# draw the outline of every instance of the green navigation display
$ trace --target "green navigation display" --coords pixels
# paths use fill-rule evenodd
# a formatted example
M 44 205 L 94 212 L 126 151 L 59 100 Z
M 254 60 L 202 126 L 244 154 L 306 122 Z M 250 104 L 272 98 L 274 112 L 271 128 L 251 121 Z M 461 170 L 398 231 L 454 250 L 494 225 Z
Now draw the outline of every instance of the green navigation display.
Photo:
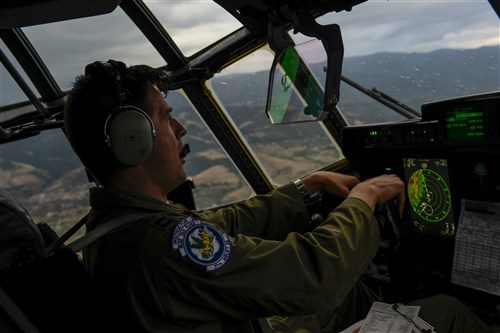
M 450 236 L 454 235 L 455 231 L 455 226 L 453 221 L 451 193 L 449 187 L 447 159 L 429 159 L 405 158 L 403 161 L 407 188 L 408 202 L 410 209 L 410 213 L 414 226 L 418 231 Z
M 470 106 L 463 107 L 458 107 L 448 111 L 446 111 L 445 126 L 446 124 L 446 138 L 451 141 L 476 141 L 485 139 L 485 125 L 484 112 L 476 110 Z

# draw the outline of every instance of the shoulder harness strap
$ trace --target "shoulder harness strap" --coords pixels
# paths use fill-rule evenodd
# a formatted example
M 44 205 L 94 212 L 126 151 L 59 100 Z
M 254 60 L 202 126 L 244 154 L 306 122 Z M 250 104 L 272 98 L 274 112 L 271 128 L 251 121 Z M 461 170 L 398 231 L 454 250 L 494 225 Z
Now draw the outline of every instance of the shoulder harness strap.
M 81 250 L 100 238 L 110 232 L 116 229 L 139 219 L 142 214 L 132 214 L 120 219 L 116 219 L 101 225 L 74 241 L 67 245 L 72 251 L 77 252 Z M 88 212 L 83 218 L 64 234 L 57 240 L 46 248 L 45 254 L 48 255 L 50 254 L 59 247 L 85 224 L 88 218 Z

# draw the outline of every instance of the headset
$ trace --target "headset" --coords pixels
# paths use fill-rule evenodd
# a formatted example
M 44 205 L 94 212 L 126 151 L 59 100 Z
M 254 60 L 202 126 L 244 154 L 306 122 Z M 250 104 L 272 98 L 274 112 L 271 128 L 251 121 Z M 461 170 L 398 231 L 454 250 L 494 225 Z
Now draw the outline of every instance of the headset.
M 85 75 L 90 75 L 94 77 L 106 80 L 111 81 L 114 93 L 116 94 L 118 105 L 111 110 L 104 124 L 104 142 L 107 149 L 117 162 L 125 166 L 134 166 L 144 163 L 150 156 L 153 149 L 153 143 L 156 135 L 153 123 L 149 115 L 139 108 L 128 104 L 127 101 L 131 93 L 122 87 L 123 79 L 126 68 L 126 65 L 122 62 L 111 60 L 106 62 L 97 61 L 86 66 L 85 71 Z

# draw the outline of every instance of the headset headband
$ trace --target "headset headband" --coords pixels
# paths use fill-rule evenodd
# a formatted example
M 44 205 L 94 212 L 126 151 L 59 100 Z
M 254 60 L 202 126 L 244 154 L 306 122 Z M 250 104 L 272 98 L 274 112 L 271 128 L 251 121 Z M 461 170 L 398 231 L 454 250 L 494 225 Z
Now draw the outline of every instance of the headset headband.
M 92 77 L 106 85 L 111 86 L 117 97 L 117 102 L 118 106 L 122 106 L 126 104 L 127 100 L 127 90 L 123 88 L 123 80 L 125 76 L 126 68 L 125 63 L 119 61 L 111 60 L 106 61 L 108 62 L 101 61 L 97 61 L 86 66 L 85 70 L 85 74 Z

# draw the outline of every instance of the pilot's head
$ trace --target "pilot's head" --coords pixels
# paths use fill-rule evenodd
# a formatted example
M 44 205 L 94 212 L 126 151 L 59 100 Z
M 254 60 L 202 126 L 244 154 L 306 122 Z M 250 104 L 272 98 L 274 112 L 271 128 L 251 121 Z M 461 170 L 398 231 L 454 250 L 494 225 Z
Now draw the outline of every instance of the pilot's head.
M 95 62 L 86 66 L 84 75 L 78 77 L 66 101 L 65 114 L 65 130 L 72 147 L 83 163 L 99 184 L 109 187 L 120 170 L 140 170 L 158 178 L 165 177 L 169 179 L 156 179 L 152 181 L 163 182 L 165 187 L 171 187 L 185 180 L 186 176 L 183 167 L 184 160 L 178 156 L 183 144 L 181 140 L 186 131 L 170 114 L 172 110 L 166 101 L 162 92 L 167 88 L 169 80 L 163 72 L 144 65 L 127 67 L 121 62 L 111 60 L 107 62 Z

